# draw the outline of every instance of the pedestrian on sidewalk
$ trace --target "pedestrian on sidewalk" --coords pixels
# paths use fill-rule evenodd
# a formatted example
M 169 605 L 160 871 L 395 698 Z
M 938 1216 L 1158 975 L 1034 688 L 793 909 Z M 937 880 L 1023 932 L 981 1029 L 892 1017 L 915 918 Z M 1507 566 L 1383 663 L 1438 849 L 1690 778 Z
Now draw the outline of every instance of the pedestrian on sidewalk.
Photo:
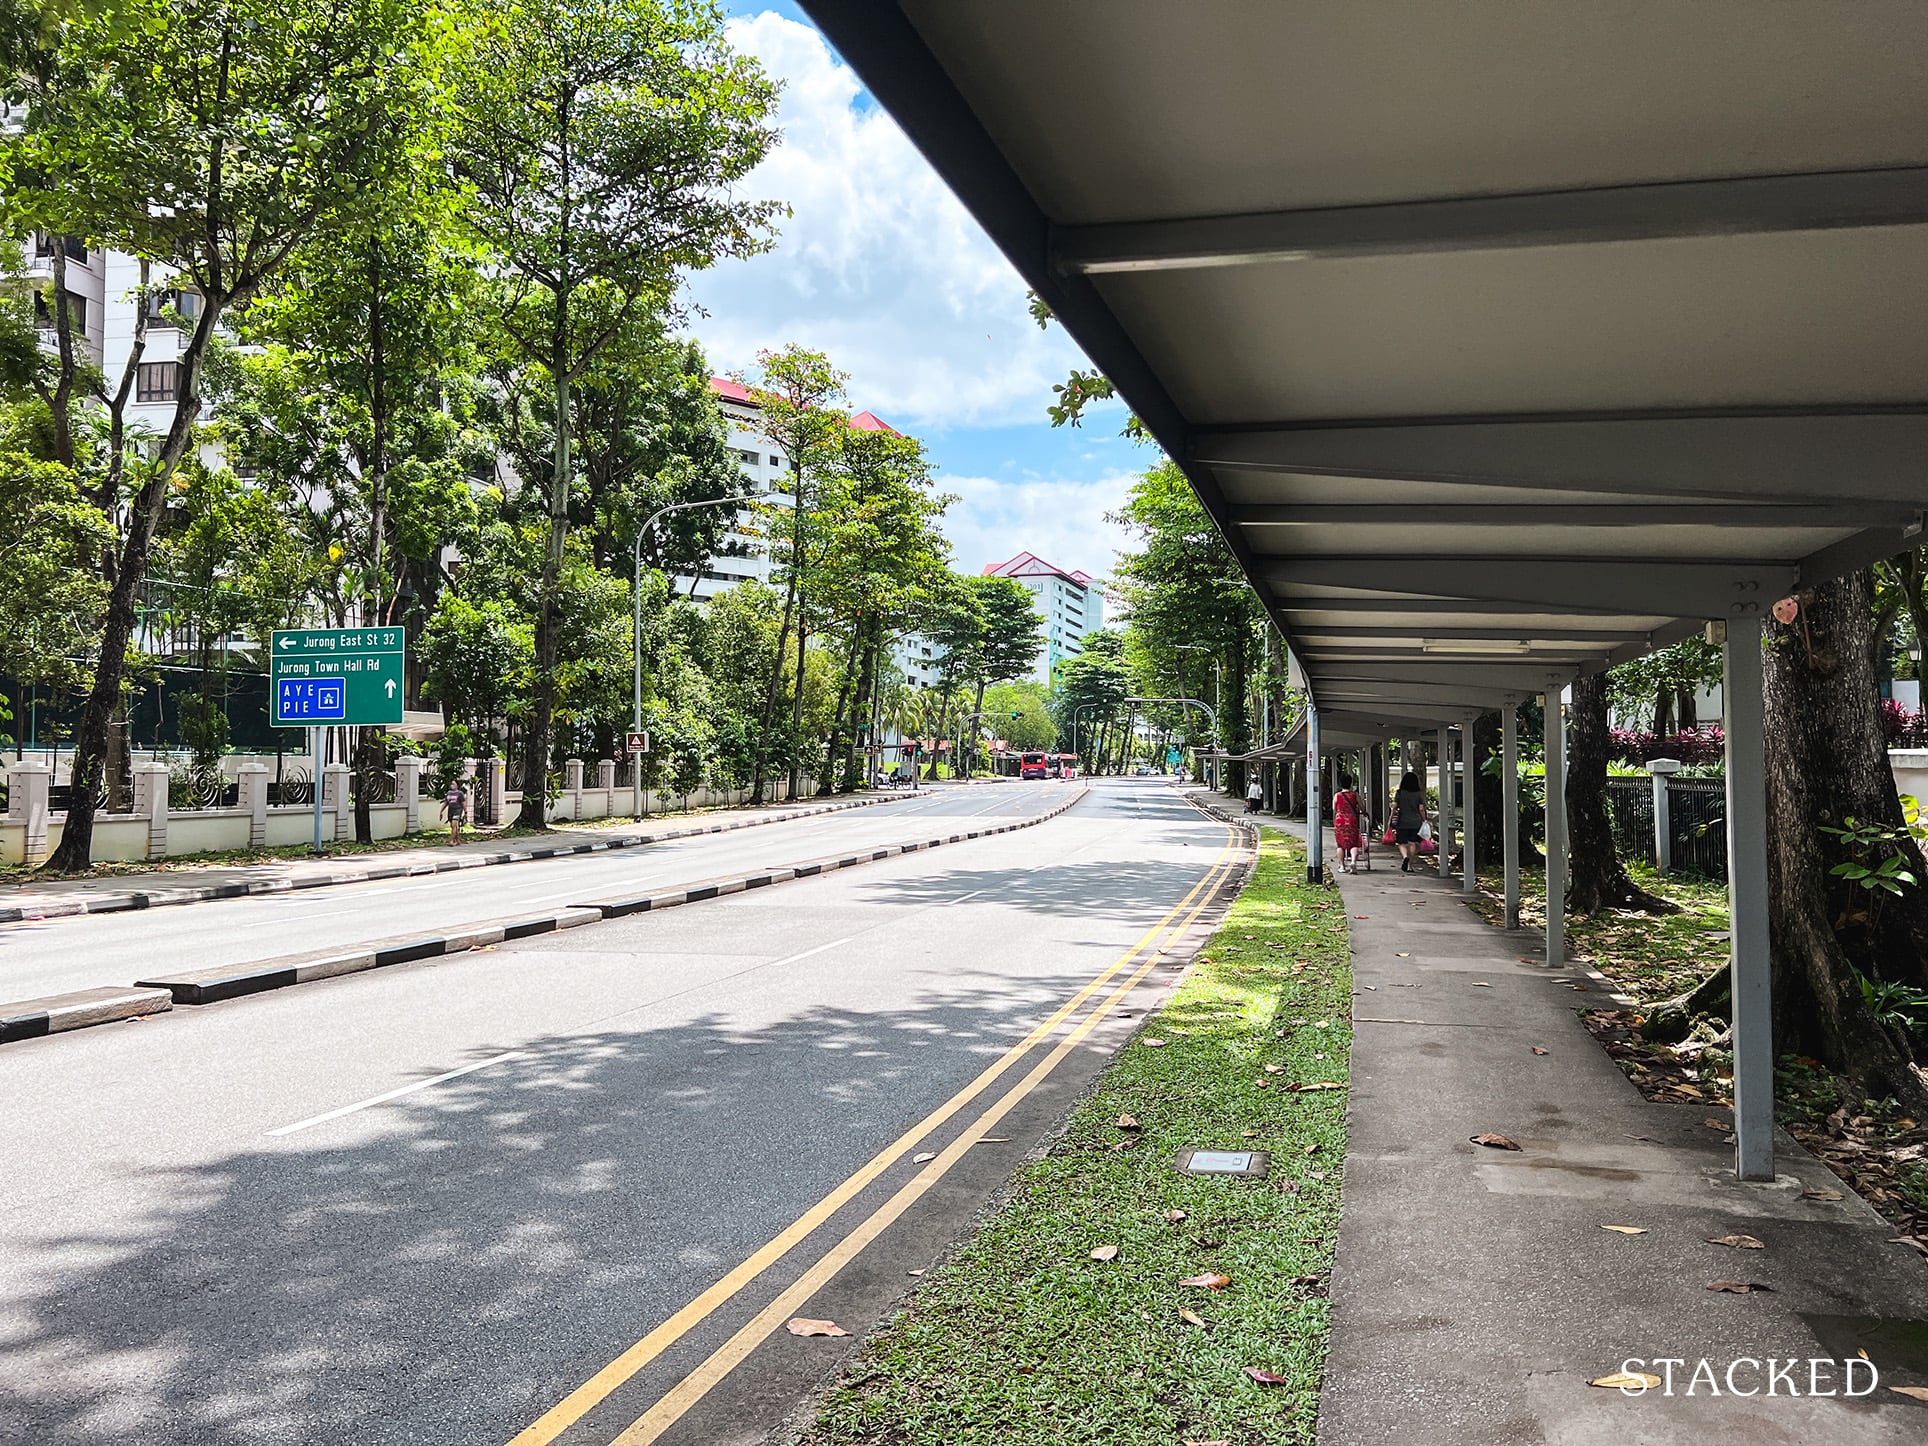
M 1342 772 L 1339 777 L 1339 788 L 1333 800 L 1333 825 L 1336 848 L 1340 855 L 1342 872 L 1357 874 L 1357 857 L 1364 847 L 1361 798 L 1350 775 Z
M 1258 812 L 1263 798 L 1263 789 L 1259 780 L 1255 775 L 1248 786 L 1246 793 L 1246 813 L 1253 814 Z
M 467 812 L 466 798 L 460 778 L 451 778 L 443 802 L 443 815 L 449 824 L 451 846 L 459 845 L 462 841 L 461 835 Z
M 1395 842 L 1402 859 L 1401 872 L 1409 873 L 1420 842 L 1420 830 L 1425 821 L 1425 790 L 1417 774 L 1410 771 L 1405 773 L 1394 799 L 1392 822 Z

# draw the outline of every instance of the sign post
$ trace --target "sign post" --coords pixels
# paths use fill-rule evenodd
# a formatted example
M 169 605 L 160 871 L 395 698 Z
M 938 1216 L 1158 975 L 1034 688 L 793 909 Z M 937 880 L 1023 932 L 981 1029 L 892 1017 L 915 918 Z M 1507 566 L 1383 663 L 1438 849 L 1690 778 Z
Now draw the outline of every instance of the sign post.
M 322 832 L 325 728 L 330 725 L 369 726 L 400 724 L 403 712 L 405 645 L 404 629 L 391 627 L 277 630 L 271 634 L 269 671 L 271 723 L 277 727 L 306 725 L 314 729 L 314 852 L 322 852 Z

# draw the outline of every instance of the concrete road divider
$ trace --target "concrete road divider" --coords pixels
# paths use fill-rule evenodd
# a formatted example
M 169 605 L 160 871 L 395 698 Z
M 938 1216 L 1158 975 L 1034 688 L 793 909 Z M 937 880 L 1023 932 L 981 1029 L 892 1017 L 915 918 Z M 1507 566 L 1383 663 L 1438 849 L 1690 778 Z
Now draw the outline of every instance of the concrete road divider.
M 174 1000 L 164 988 L 137 985 L 133 987 L 102 987 L 0 1005 L 0 1043 L 28 1039 L 94 1025 L 120 1021 L 170 1010 Z
M 533 848 L 507 848 L 493 853 L 451 853 L 428 861 L 374 864 L 293 878 L 283 877 L 123 892 L 76 893 L 67 898 L 58 894 L 58 881 L 44 894 L 26 894 L 19 903 L 0 908 L 0 923 L 117 912 L 281 893 L 331 886 L 462 871 L 468 869 L 599 853 L 792 821 L 914 799 L 918 794 L 908 793 L 849 799 L 759 816 Z
M 995 826 L 746 874 L 698 882 L 685 888 L 636 897 L 585 900 L 542 915 L 485 923 L 455 933 L 408 936 L 337 950 L 185 972 L 160 973 L 140 981 L 138 989 L 164 992 L 172 1003 L 202 1005 L 332 977 L 458 953 L 510 940 L 712 899 L 912 853 L 1037 826 L 1064 813 L 1086 795 L 1082 787 L 1055 806 L 1035 816 Z M 0 1017 L 11 1007 L 0 1005 Z

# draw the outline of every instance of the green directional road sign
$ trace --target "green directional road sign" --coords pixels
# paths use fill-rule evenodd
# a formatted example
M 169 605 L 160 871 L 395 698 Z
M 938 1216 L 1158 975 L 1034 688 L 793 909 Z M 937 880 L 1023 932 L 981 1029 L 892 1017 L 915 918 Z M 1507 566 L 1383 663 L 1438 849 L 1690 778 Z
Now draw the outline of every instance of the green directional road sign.
M 272 723 L 276 726 L 397 724 L 402 720 L 404 697 L 404 630 L 391 627 L 275 631 L 272 635 L 270 673 Z

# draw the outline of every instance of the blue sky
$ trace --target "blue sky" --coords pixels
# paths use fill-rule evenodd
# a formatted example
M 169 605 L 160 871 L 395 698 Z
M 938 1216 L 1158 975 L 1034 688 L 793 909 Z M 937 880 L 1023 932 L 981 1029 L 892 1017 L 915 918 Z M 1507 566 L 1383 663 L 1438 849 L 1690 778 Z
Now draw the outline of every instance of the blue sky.
M 690 324 L 720 371 L 751 368 L 758 349 L 794 342 L 824 351 L 851 376 L 850 402 L 927 441 L 945 490 L 958 496 L 945 521 L 959 567 L 970 571 L 1028 549 L 1063 567 L 1108 574 L 1121 535 L 1102 520 L 1152 455 L 1119 435 L 1123 410 L 1107 408 L 1078 429 L 1052 429 L 1045 414 L 1053 384 L 1084 359 L 1058 329 L 1041 332 L 1027 315 L 1024 285 L 898 129 L 788 0 L 724 0 L 733 44 L 757 57 L 784 86 L 778 119 L 784 140 L 747 183 L 748 191 L 786 201 L 793 209 L 774 251 L 749 261 L 728 263 L 692 278 L 688 295 L 700 310 Z

